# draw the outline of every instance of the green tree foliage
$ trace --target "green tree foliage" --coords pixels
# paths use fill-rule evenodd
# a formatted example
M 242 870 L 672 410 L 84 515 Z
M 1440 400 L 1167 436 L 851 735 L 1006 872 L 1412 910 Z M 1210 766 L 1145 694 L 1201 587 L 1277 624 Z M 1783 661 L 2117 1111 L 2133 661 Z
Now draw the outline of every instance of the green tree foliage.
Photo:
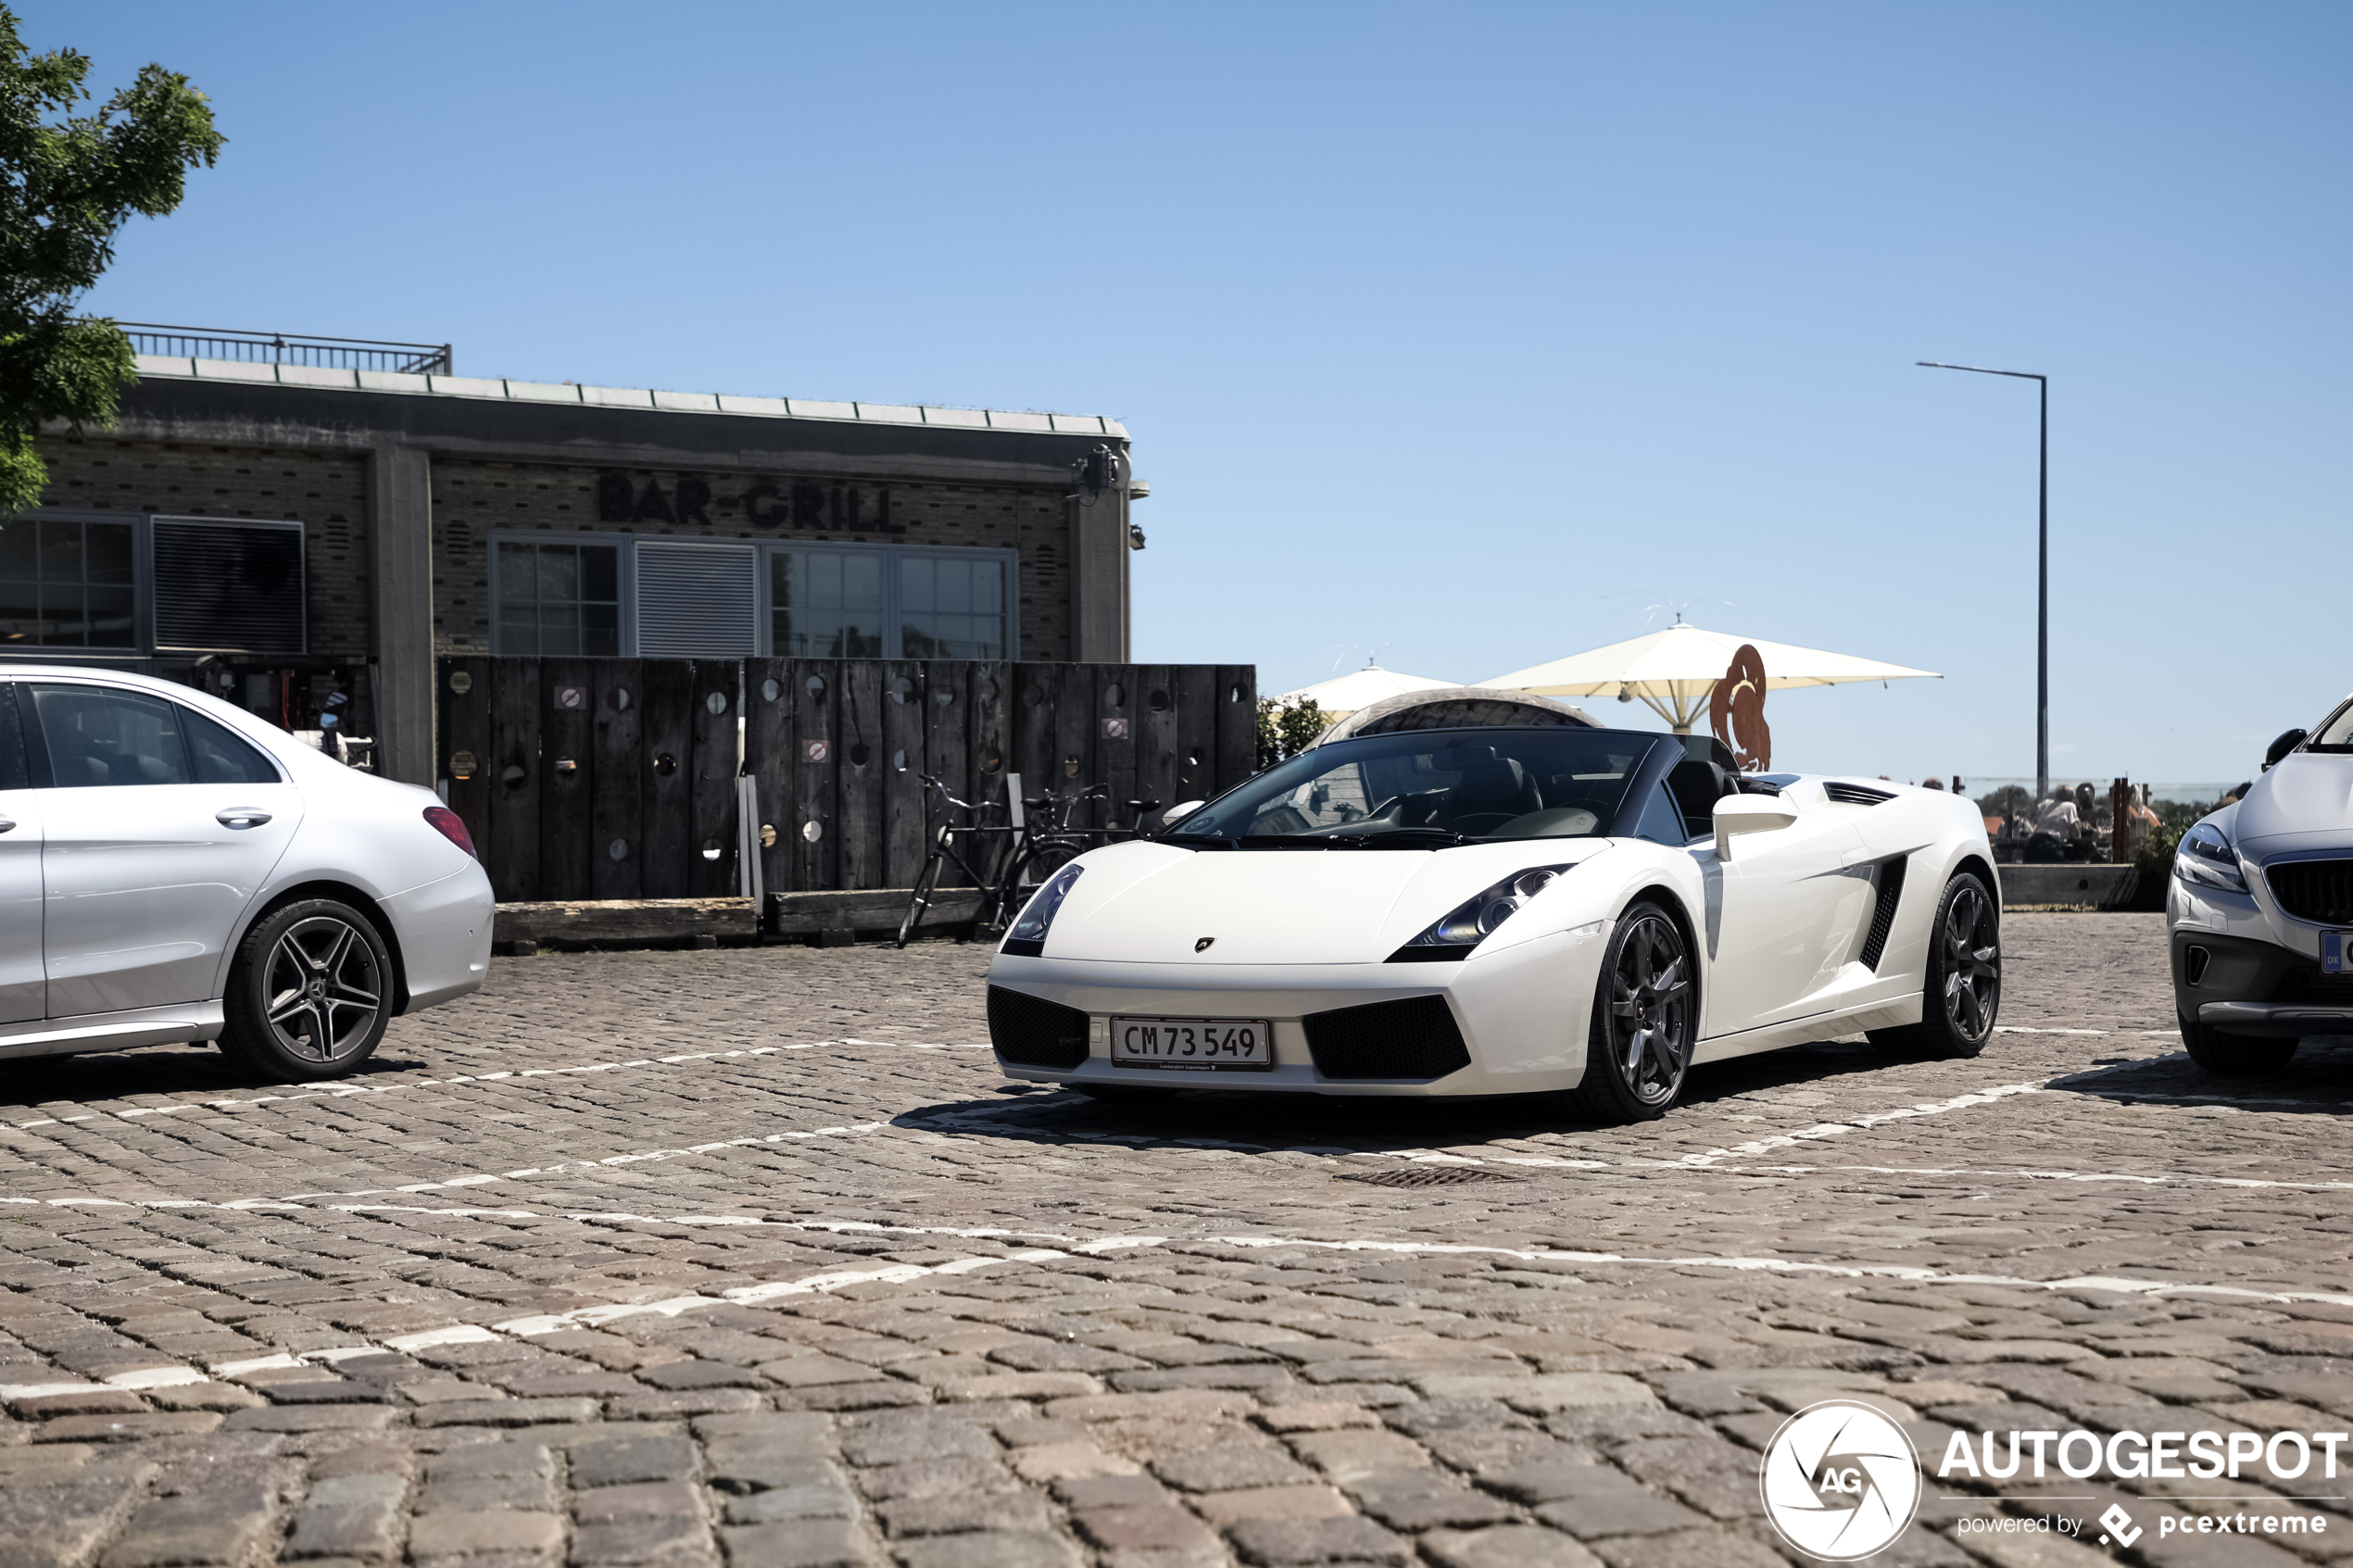
M 1274 697 L 1260 698 L 1257 713 L 1257 769 L 1263 771 L 1308 748 L 1330 723 L 1315 699 L 1278 705 Z
M 13 13 L 0 6 L 0 519 L 37 505 L 48 477 L 32 442 L 44 420 L 64 420 L 76 429 L 112 426 L 121 388 L 135 380 L 131 343 L 111 320 L 74 317 L 72 307 L 112 262 L 115 233 L 132 214 L 163 217 L 182 201 L 187 169 L 212 165 L 225 139 L 215 130 L 209 105 L 183 76 L 151 64 L 92 114 L 71 114 L 86 98 L 90 60 L 73 50 L 29 54 Z

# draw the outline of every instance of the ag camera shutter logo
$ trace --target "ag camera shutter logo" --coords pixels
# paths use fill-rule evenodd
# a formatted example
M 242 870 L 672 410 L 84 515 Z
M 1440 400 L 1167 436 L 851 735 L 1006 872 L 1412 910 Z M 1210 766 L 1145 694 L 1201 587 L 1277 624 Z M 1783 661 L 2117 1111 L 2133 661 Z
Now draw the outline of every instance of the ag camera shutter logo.
M 1850 1400 L 1827 1400 L 1804 1408 L 1780 1426 L 1767 1448 L 1760 1474 L 1761 1497 L 1768 1518 L 1784 1539 L 1802 1553 L 1828 1562 L 1851 1562 L 1881 1552 L 1902 1535 L 1915 1517 L 1922 1496 L 1922 1469 L 1908 1437 L 1892 1419 L 1874 1408 Z

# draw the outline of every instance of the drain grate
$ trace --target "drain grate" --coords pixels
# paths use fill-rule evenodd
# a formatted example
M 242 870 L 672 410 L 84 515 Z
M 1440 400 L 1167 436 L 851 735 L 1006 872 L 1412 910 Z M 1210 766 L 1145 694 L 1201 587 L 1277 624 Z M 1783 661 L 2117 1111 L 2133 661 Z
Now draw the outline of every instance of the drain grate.
M 1436 1164 L 1424 1164 L 1338 1175 L 1337 1179 L 1359 1182 L 1381 1186 L 1409 1188 L 1477 1183 L 1518 1182 L 1527 1178 L 1478 1167 Z

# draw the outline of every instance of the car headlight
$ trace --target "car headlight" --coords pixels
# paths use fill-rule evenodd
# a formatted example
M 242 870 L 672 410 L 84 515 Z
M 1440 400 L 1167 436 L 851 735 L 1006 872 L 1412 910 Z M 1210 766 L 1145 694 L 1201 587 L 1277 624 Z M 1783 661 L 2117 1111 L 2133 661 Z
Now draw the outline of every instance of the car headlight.
M 1042 956 L 1042 944 L 1061 906 L 1085 869 L 1074 863 L 1062 869 L 1035 893 L 1010 929 L 1000 950 L 1015 956 Z
M 1570 868 L 1568 863 L 1521 870 L 1479 892 L 1408 941 L 1388 961 L 1446 961 L 1467 957 L 1471 949 Z
M 2185 882 L 2243 893 L 2249 892 L 2230 838 L 2221 829 L 2203 822 L 2191 828 L 2179 842 L 2172 874 Z

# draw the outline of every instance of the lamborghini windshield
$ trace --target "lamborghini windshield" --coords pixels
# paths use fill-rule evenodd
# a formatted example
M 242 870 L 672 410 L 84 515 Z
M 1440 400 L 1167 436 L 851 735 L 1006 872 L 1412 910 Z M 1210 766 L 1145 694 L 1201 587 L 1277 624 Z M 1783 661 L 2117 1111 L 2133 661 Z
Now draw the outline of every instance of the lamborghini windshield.
M 1596 836 L 1608 833 L 1643 757 L 1665 737 L 1598 730 L 1564 728 L 1539 730 L 1462 730 L 1401 733 L 1341 740 L 1306 752 L 1259 775 L 1177 823 L 1167 835 L 1171 841 L 1220 840 L 1253 847 L 1409 847 L 1481 839 Z

